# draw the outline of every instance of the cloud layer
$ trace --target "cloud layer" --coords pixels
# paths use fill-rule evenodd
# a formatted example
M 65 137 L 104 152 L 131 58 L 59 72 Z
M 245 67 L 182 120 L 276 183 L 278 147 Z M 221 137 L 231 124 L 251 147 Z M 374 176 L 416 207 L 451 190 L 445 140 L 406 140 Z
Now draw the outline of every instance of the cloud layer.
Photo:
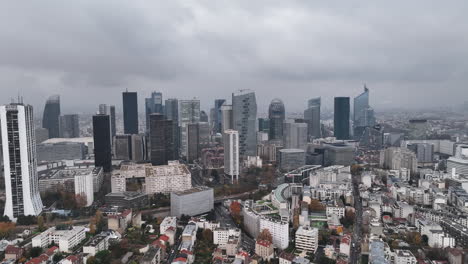
M 61 94 L 64 112 L 94 112 L 98 103 L 122 104 L 120 92 L 126 89 L 139 92 L 140 103 L 154 90 L 162 91 L 165 97 L 190 98 L 196 96 L 200 98 L 205 109 L 210 108 L 215 98 L 229 98 L 232 90 L 249 88 L 256 91 L 261 111 L 266 111 L 267 104 L 275 97 L 283 98 L 288 111 L 298 111 L 305 107 L 307 98 L 322 96 L 325 103 L 331 104 L 333 96 L 354 96 L 360 92 L 364 82 L 371 88 L 373 105 L 377 108 L 405 107 L 448 106 L 468 100 L 468 17 L 468 1 L 392 1 L 386 2 L 364 1 L 318 1 L 232 0 L 110 1 L 69 1 L 51 0 L 47 1 L 8 1 L 3 3 L 0 12 L 0 103 L 5 103 L 20 93 L 41 111 L 46 98 L 53 93 Z

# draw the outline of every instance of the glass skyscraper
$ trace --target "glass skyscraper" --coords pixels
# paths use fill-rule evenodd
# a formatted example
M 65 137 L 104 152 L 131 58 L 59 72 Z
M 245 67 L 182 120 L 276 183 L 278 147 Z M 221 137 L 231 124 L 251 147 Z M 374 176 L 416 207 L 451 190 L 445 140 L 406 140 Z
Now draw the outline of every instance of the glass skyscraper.
M 350 97 L 335 97 L 334 100 L 334 136 L 339 140 L 346 140 L 350 139 Z
M 145 105 L 146 123 L 146 127 L 147 131 L 149 130 L 150 126 L 149 124 L 150 122 L 149 118 L 150 114 L 156 113 L 160 114 L 164 114 L 163 107 L 163 97 L 161 92 L 152 92 L 151 97 L 149 98 L 145 98 Z
M 272 140 L 281 140 L 283 137 L 283 124 L 285 120 L 285 108 L 283 102 L 279 99 L 275 99 L 270 103 L 269 110 L 269 139 Z
M 255 156 L 256 154 L 257 140 L 256 136 L 257 128 L 257 106 L 255 94 L 252 90 L 241 90 L 232 94 L 233 123 L 233 129 L 239 132 L 239 152 L 241 156 Z
M 93 116 L 93 132 L 95 164 L 96 167 L 103 167 L 103 172 L 110 172 L 112 163 L 111 136 L 111 132 L 110 119 L 109 115 L 98 114 Z
M 123 109 L 124 129 L 124 133 L 127 134 L 138 134 L 139 130 L 138 117 L 138 110 L 137 93 L 135 92 L 130 92 L 126 91 L 128 92 L 123 92 Z
M 59 117 L 60 115 L 60 96 L 58 95 L 54 95 L 50 97 L 49 97 L 46 102 L 43 114 L 42 127 L 48 129 L 49 134 L 49 138 L 56 138 L 60 137 Z
M 308 130 L 308 139 L 315 138 L 320 138 L 321 136 L 321 99 L 319 96 L 318 98 L 314 98 L 309 100 L 308 103 L 308 107 L 304 112 L 304 119 L 307 124 Z

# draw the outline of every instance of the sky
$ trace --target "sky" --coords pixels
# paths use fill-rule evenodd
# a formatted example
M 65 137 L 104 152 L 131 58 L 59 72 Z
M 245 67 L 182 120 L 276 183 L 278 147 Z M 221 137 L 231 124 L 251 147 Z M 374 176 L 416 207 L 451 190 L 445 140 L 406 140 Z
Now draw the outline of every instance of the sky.
M 95 112 L 99 103 L 115 104 L 121 110 L 121 91 L 138 91 L 140 107 L 152 91 L 162 91 L 164 98 L 175 97 L 181 99 L 200 98 L 203 109 L 208 110 L 214 103 L 214 98 L 230 98 L 232 92 L 239 89 L 253 89 L 256 93 L 260 112 L 266 112 L 269 102 L 275 98 L 282 98 L 288 111 L 302 111 L 306 106 L 307 99 L 320 96 L 325 106 L 331 107 L 334 96 L 356 96 L 362 91 L 364 82 L 371 90 L 371 103 L 376 109 L 399 108 L 418 108 L 451 106 L 468 101 L 468 1 L 430 1 L 426 0 L 400 1 L 344 1 L 208 0 L 139 0 L 135 1 L 107 0 L 86 0 L 76 1 L 48 0 L 19 1 L 2 1 L 0 31 L 0 104 L 8 103 L 20 94 L 41 113 L 47 97 L 53 94 L 61 94 L 62 113 L 80 112 L 89 113 Z

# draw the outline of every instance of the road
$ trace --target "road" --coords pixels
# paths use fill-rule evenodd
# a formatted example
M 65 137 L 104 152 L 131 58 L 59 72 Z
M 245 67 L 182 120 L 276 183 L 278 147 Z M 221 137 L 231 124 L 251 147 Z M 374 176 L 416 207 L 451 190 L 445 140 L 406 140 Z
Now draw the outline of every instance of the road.
M 354 264 L 360 263 L 362 235 L 362 200 L 360 196 L 359 186 L 360 178 L 356 176 L 352 176 L 353 186 L 353 193 L 355 213 L 355 219 L 354 228 L 352 236 L 352 240 L 351 244 L 350 253 L 349 263 Z
M 168 255 L 167 259 L 165 263 L 169 264 L 173 262 L 173 261 L 177 256 L 179 254 L 180 246 L 181 248 L 182 237 L 180 233 L 178 232 L 176 236 L 177 238 L 177 239 L 172 247 L 172 248 Z

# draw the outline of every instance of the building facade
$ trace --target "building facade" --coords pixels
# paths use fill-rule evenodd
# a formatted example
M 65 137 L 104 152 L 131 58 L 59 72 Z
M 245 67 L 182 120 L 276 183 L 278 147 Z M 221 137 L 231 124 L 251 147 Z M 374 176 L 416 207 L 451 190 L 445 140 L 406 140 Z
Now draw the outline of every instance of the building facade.
M 43 115 L 42 123 L 42 127 L 48 129 L 49 134 L 49 138 L 56 138 L 60 137 L 60 128 L 59 124 L 60 108 L 60 96 L 58 95 L 53 95 L 47 99 L 44 110 Z
M 80 136 L 79 117 L 77 114 L 69 114 L 71 115 L 66 115 L 60 116 L 59 120 L 60 128 L 60 137 L 65 138 L 76 138 Z
M 233 125 L 233 129 L 239 131 L 239 150 L 240 156 L 256 156 L 256 147 L 257 117 L 257 106 L 255 94 L 253 91 L 247 90 L 241 90 L 232 94 L 232 109 Z
M 139 130 L 138 113 L 138 104 L 137 93 L 135 92 L 129 92 L 127 91 L 122 93 L 123 99 L 123 112 L 124 130 L 124 134 L 138 134 Z
M 350 97 L 335 97 L 334 100 L 334 136 L 339 140 L 346 140 L 350 139 Z
M 93 116 L 93 132 L 94 148 L 94 152 L 95 166 L 103 167 L 104 172 L 108 172 L 111 170 L 112 162 L 111 132 L 110 129 L 110 120 L 109 115 L 103 115 L 99 114 Z
M 283 102 L 279 99 L 275 99 L 270 103 L 269 108 L 269 139 L 274 140 L 281 140 L 283 137 L 283 124 L 285 120 L 285 108 Z
M 239 135 L 237 131 L 233 130 L 226 130 L 224 138 L 224 174 L 231 176 L 231 182 L 235 182 L 233 181 L 238 179 L 240 171 L 239 164 Z

